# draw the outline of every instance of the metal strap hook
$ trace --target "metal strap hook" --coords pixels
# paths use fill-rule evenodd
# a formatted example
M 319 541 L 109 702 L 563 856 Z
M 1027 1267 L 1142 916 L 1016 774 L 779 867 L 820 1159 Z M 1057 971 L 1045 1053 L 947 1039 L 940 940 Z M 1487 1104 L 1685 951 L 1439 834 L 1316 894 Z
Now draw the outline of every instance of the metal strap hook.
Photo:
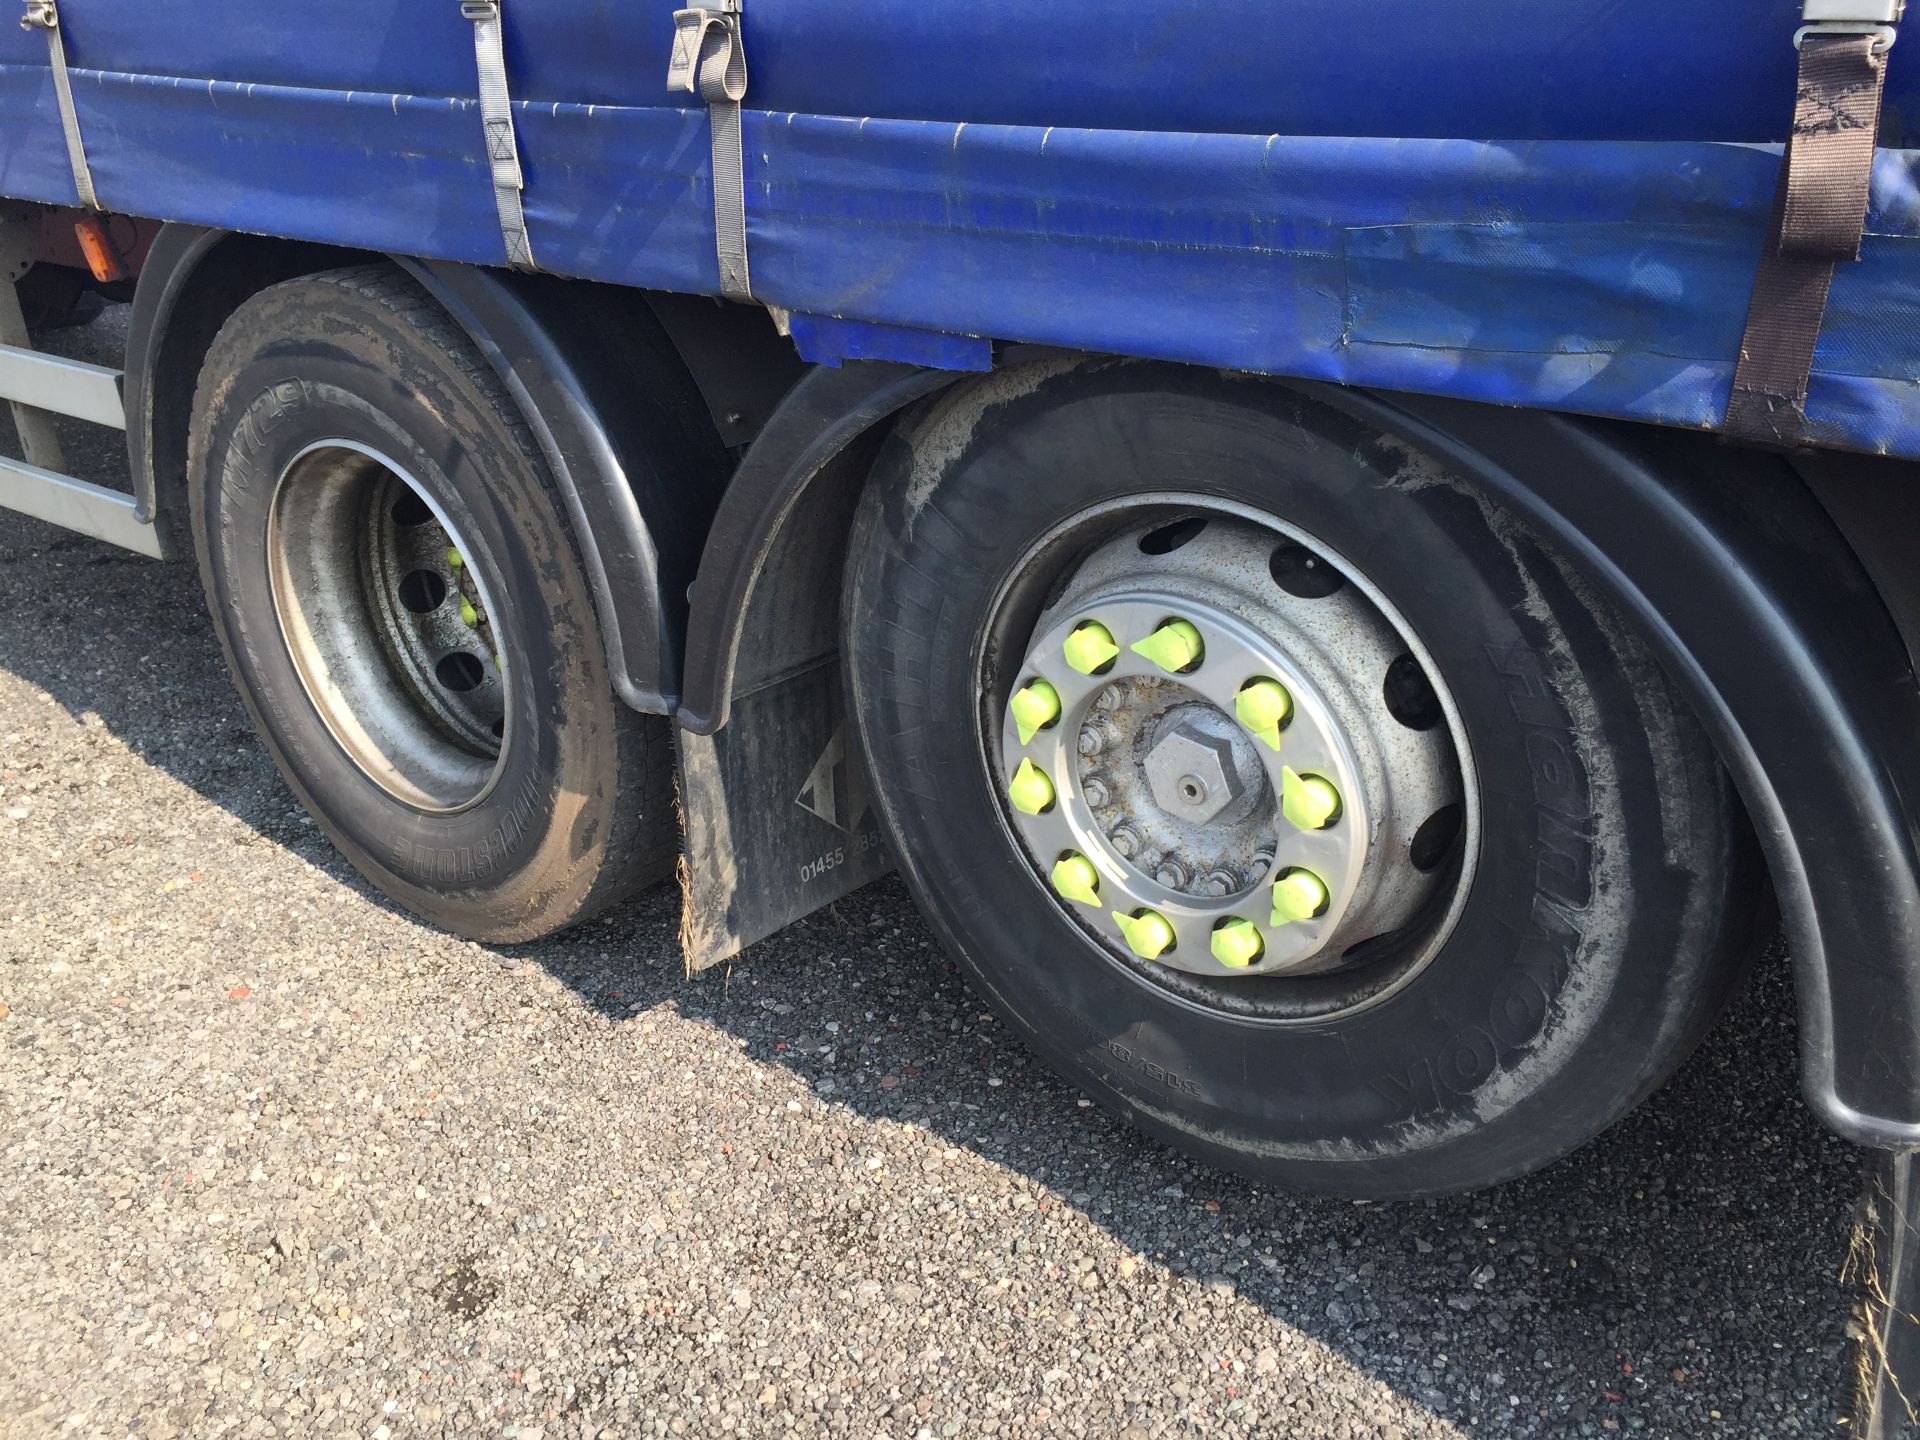
M 676 30 L 667 83 L 668 90 L 698 94 L 709 109 L 717 258 L 723 295 L 733 300 L 750 301 L 752 297 L 747 250 L 740 105 L 748 85 L 739 0 L 723 0 L 718 6 L 678 10 L 674 15 Z
M 62 30 L 55 0 L 26 0 L 22 29 L 42 29 L 46 36 L 50 64 L 67 151 L 79 203 L 89 210 L 100 210 L 74 102 Z

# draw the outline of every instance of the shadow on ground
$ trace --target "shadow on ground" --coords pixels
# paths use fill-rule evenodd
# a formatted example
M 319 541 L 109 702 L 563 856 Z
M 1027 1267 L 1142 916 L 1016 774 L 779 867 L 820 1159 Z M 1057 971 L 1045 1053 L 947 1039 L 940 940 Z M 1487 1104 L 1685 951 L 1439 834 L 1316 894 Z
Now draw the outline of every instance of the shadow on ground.
M 1364 1205 L 1281 1194 L 1185 1160 L 1096 1113 L 992 1023 L 920 923 L 897 880 L 885 880 L 757 947 L 728 969 L 687 980 L 673 951 L 678 896 L 664 887 L 560 940 L 501 953 L 536 961 L 599 1010 L 618 1018 L 665 1005 L 728 1031 L 759 1061 L 799 1072 L 820 1095 L 859 1113 L 918 1125 L 1047 1185 L 1128 1246 L 1208 1285 L 1228 1286 L 1464 1428 L 1747 1433 L 1830 1430 L 1841 1405 L 1846 1359 L 1839 1271 L 1858 1171 L 1857 1154 L 1816 1127 L 1795 1094 L 1790 982 L 1777 947 L 1700 1053 L 1650 1104 L 1571 1160 L 1487 1194 L 1402 1205 Z M 371 893 L 302 816 L 250 731 L 222 669 L 191 567 L 148 563 L 16 517 L 0 516 L 0 666 L 74 715 L 91 714 L 137 755 L 351 887 Z M 74 438 L 74 468 L 111 479 L 119 464 L 116 437 Z

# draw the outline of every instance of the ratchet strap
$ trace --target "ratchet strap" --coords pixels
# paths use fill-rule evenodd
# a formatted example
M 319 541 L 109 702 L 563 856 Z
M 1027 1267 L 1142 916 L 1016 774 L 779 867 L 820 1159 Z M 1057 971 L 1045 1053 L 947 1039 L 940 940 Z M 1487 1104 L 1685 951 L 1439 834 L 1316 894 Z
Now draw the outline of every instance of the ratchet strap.
M 741 104 L 748 82 L 741 28 L 740 0 L 720 0 L 712 7 L 677 10 L 674 15 L 676 31 L 666 88 L 699 95 L 708 107 L 711 137 L 711 164 L 717 252 L 722 293 L 731 300 L 752 300 L 747 254 Z
M 1795 111 L 1771 214 L 1768 236 L 1756 273 L 1723 429 L 1730 436 L 1779 444 L 1795 444 L 1805 439 L 1807 386 L 1835 264 L 1858 259 L 1868 204 L 1887 60 L 1905 0 L 1805 0 L 1804 25 L 1794 36 L 1799 55 Z
M 56 0 L 26 0 L 25 11 L 21 24 L 23 29 L 41 28 L 46 36 L 50 64 L 69 161 L 79 202 L 85 208 L 96 211 L 100 209 L 82 137 L 73 96 Z
M 501 0 L 462 0 L 461 14 L 473 24 L 479 102 L 496 205 L 507 265 L 524 270 L 536 269 L 529 242 L 523 205 L 524 178 L 517 145 L 504 53 Z

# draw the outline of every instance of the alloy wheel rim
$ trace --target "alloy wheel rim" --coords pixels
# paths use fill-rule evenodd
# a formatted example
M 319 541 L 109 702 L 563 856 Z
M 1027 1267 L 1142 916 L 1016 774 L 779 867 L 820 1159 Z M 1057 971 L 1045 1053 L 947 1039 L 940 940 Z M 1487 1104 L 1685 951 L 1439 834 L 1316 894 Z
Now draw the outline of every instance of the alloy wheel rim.
M 445 511 L 408 473 L 388 457 L 350 440 L 327 440 L 306 447 L 283 469 L 273 497 L 268 530 L 268 565 L 276 618 L 295 671 L 326 728 L 350 760 L 388 794 L 425 813 L 455 813 L 481 801 L 497 781 L 511 715 L 511 686 L 496 625 L 500 615 L 482 566 Z
M 1370 1002 L 1404 983 L 1434 955 L 1460 912 L 1478 848 L 1477 811 L 1458 713 L 1412 629 L 1340 556 L 1293 528 L 1234 506 L 1192 497 L 1148 496 L 1073 519 L 1034 546 L 1027 563 L 1046 569 L 1048 551 L 1081 557 L 1052 577 L 1024 643 L 1004 631 L 997 637 L 1020 664 L 982 689 L 984 741 L 1005 824 L 1049 898 L 1113 959 L 1191 1003 L 1262 1019 L 1315 1018 Z M 1158 646 L 1153 639 L 1175 625 L 1189 626 L 1199 654 Z M 1112 638 L 1090 649 L 1074 642 L 1091 624 Z M 1299 805 L 1305 784 L 1322 804 Z

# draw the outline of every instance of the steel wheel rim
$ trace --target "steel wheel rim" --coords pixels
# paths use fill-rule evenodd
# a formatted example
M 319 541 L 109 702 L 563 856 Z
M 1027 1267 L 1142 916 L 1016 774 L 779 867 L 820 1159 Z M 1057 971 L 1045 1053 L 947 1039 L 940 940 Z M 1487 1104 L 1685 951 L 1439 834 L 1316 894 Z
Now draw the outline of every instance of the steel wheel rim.
M 324 725 L 351 763 L 389 795 L 425 813 L 456 813 L 482 801 L 498 780 L 510 719 L 510 679 L 494 626 L 499 615 L 485 574 L 443 507 L 392 459 L 356 442 L 336 438 L 307 446 L 281 471 L 270 508 L 267 553 L 276 618 L 292 665 Z
M 1419 635 L 1358 568 L 1303 530 L 1247 507 L 1196 495 L 1163 492 L 1097 506 L 1063 521 L 1030 546 L 999 587 L 976 649 L 982 762 L 1008 839 L 1025 858 L 1032 882 L 1120 967 L 1194 1007 L 1264 1021 L 1319 1020 L 1377 1003 L 1406 984 L 1437 954 L 1465 906 L 1480 845 L 1478 791 L 1459 713 Z M 1361 774 L 1383 763 L 1359 753 L 1330 711 L 1354 712 L 1355 685 L 1336 708 L 1269 633 L 1192 590 L 1172 595 L 1147 583 L 1105 584 L 1094 598 L 1125 632 L 1113 667 L 1094 676 L 1065 675 L 1052 659 L 1061 637 L 1084 618 L 1079 576 L 1114 546 L 1199 522 L 1235 527 L 1271 550 L 1302 548 L 1375 625 L 1374 656 L 1387 646 L 1428 680 L 1435 713 L 1422 726 L 1446 754 L 1448 805 L 1457 818 L 1452 844 L 1399 903 L 1399 923 L 1373 934 L 1341 931 L 1342 904 L 1367 895 L 1384 839 L 1407 845 L 1407 816 L 1380 824 Z M 1327 774 L 1342 798 L 1352 800 L 1324 834 L 1286 836 L 1257 876 L 1202 903 L 1162 885 L 1138 863 L 1124 875 L 1107 826 L 1089 825 L 1085 767 L 1066 758 L 1080 747 L 1074 737 L 1107 686 L 1147 677 L 1186 690 L 1221 714 L 1242 682 L 1259 674 L 1282 682 L 1297 707 L 1278 753 L 1261 747 L 1262 770 L 1269 779 L 1294 758 Z M 1142 627 L 1184 615 L 1203 620 L 1221 667 L 1211 676 L 1207 659 L 1191 674 L 1169 675 L 1127 649 Z M 1331 903 L 1319 917 L 1276 924 L 1259 910 L 1281 873 L 1308 866 L 1323 866 Z M 1052 747 L 1023 742 L 1009 700 L 1037 677 L 1061 690 Z M 1172 950 L 1148 960 L 1133 952 L 1113 913 L 1116 908 L 1159 912 L 1177 934 Z M 1222 964 L 1212 946 L 1195 943 L 1224 918 L 1252 920 L 1262 950 L 1252 963 Z M 1022 759 L 1035 759 L 1053 786 L 1055 806 L 1038 814 L 1023 813 L 1009 798 Z M 1098 905 L 1062 892 L 1054 866 L 1069 853 L 1085 856 L 1100 876 Z M 1376 924 L 1392 907 L 1354 912 Z

